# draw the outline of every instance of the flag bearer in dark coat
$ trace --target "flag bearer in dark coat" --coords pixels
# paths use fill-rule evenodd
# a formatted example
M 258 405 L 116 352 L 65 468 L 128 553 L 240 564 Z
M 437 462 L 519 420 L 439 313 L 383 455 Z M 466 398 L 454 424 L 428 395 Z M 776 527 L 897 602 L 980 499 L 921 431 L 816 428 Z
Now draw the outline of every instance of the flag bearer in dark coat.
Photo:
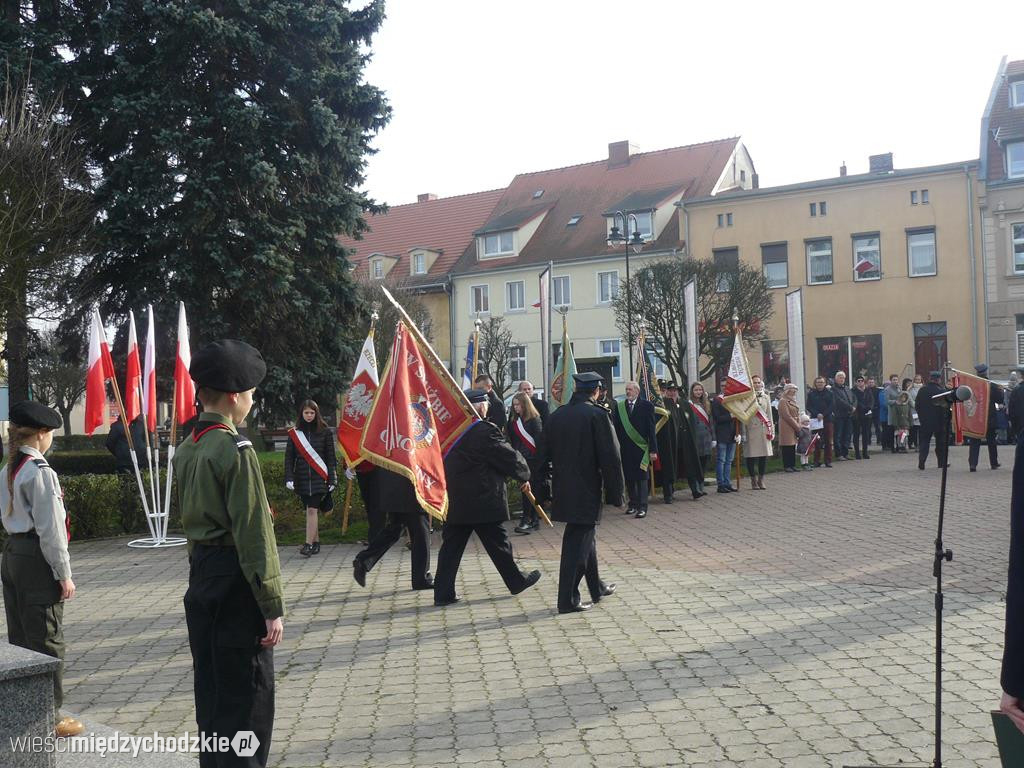
M 995 383 L 990 383 L 987 425 L 987 433 L 984 441 L 988 448 L 990 468 L 994 470 L 999 468 L 998 451 L 996 436 L 998 409 L 1003 400 L 1003 389 Z M 967 438 L 966 441 L 969 447 L 969 467 L 971 472 L 977 471 L 982 440 L 975 438 Z M 987 372 L 989 367 L 985 364 L 979 364 L 974 367 L 978 375 L 984 379 L 988 379 Z
M 661 382 L 661 387 L 664 393 L 663 406 L 668 412 L 668 419 L 657 433 L 657 454 L 659 458 L 660 468 L 657 473 L 658 482 L 662 489 L 663 499 L 666 504 L 674 500 L 674 484 L 676 479 L 678 452 L 678 433 L 680 413 L 680 409 L 676 399 L 678 395 L 678 386 L 673 382 Z
M 356 555 L 353 561 L 353 575 L 358 584 L 365 587 L 366 575 L 392 546 L 400 540 L 403 528 L 408 531 L 411 545 L 411 585 L 413 590 L 433 589 L 434 583 L 430 573 L 429 517 L 417 501 L 414 487 L 407 477 L 383 468 L 377 468 L 373 477 L 375 500 L 379 507 L 387 516 L 387 522 L 368 542 L 367 547 Z
M 569 403 L 557 409 L 550 417 L 544 442 L 546 455 L 552 462 L 554 469 L 552 490 L 553 504 L 552 519 L 566 523 L 562 545 L 558 597 L 559 614 L 589 610 L 593 603 L 583 603 L 578 589 L 584 575 L 594 604 L 614 592 L 616 585 L 603 583 L 599 575 L 596 548 L 596 526 L 599 522 L 604 500 L 620 508 L 623 503 L 624 480 L 618 442 L 607 411 L 596 402 L 604 396 L 603 380 L 597 373 L 574 374 L 576 389 Z
M 184 602 L 193 666 L 198 731 L 233 738 L 238 731 L 253 731 L 259 746 L 252 757 L 201 751 L 201 768 L 231 766 L 266 767 L 272 734 L 274 713 L 273 647 L 282 640 L 284 608 L 279 560 L 271 514 L 257 457 L 250 441 L 238 434 L 236 427 L 251 410 L 254 389 L 265 376 L 266 366 L 258 350 L 241 341 L 221 340 L 204 347 L 192 358 L 190 373 L 204 407 L 192 435 L 182 443 L 173 457 L 183 529 L 188 540 L 190 571 Z
M 498 428 L 488 421 L 480 421 L 473 424 L 453 446 L 444 460 L 449 505 L 447 517 L 442 530 L 442 544 L 438 557 L 434 591 L 435 605 L 442 606 L 458 602 L 455 581 L 463 553 L 471 535 L 475 532 L 511 593 L 519 594 L 540 580 L 541 573 L 537 569 L 525 575 L 516 564 L 511 545 L 503 523 L 510 519 L 505 480 L 514 477 L 525 491 L 530 489 L 530 469 L 524 457 L 511 447 Z M 481 418 L 485 419 L 488 413 L 488 393 L 482 390 L 469 389 L 465 394 Z
M 628 515 L 635 513 L 638 520 L 647 516 L 649 486 L 648 469 L 652 461 L 658 458 L 654 405 L 648 401 L 639 399 L 639 386 L 634 380 L 626 383 L 626 398 L 615 405 L 612 410 L 612 417 L 621 452 L 622 466 L 629 497 Z
M 1011 528 L 1010 533 L 1008 579 L 1006 594 L 1004 645 L 1000 681 L 1003 692 L 1000 708 L 1010 716 L 1020 730 L 1024 732 L 1024 711 L 1021 704 L 1024 699 L 1024 432 L 1018 438 L 1013 468 L 1011 502 Z
M 72 577 L 68 543 L 70 529 L 58 477 L 43 456 L 52 444 L 54 431 L 63 425 L 62 418 L 58 412 L 34 401 L 21 401 L 10 408 L 9 461 L 0 473 L 0 519 L 7 534 L 0 569 L 8 639 L 9 643 L 58 659 L 58 664 L 52 678 L 56 726 L 55 733 L 59 738 L 82 734 L 84 727 L 77 719 L 61 716 L 65 646 L 63 630 L 63 602 L 74 597 L 76 590 Z M 5 701 L 4 707 L 17 705 Z
M 936 405 L 932 400 L 933 396 L 940 394 L 944 391 L 940 385 L 942 374 L 938 371 L 931 371 L 929 378 L 929 382 L 920 389 L 915 401 L 915 408 L 918 414 L 920 423 L 919 438 L 919 455 L 918 468 L 924 471 L 930 448 L 930 443 L 933 436 L 936 440 L 936 455 L 939 467 L 946 463 L 948 443 L 942 434 L 945 416 L 943 411 L 944 405 Z

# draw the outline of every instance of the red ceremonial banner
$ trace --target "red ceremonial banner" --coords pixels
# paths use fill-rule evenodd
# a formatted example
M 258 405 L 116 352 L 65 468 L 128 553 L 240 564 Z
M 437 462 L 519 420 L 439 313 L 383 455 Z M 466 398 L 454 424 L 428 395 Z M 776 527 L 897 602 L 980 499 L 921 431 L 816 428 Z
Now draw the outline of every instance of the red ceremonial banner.
M 404 476 L 413 484 L 417 500 L 425 511 L 443 521 L 446 517 L 448 502 L 442 452 L 442 439 L 428 387 L 429 367 L 424 364 L 424 356 L 404 323 L 398 322 L 392 351 L 367 419 L 360 446 L 360 454 L 373 463 Z
M 375 330 L 371 327 L 362 349 L 350 387 L 344 398 L 341 409 L 337 431 L 338 442 L 347 465 L 352 468 L 363 460 L 360 454 L 360 440 L 375 396 L 378 389 L 378 372 L 373 340 Z
M 988 429 L 988 422 L 990 391 L 990 382 L 986 379 L 958 371 L 954 386 L 965 385 L 971 389 L 972 393 L 971 399 L 965 402 L 954 404 L 954 414 L 958 430 L 966 437 L 985 439 Z

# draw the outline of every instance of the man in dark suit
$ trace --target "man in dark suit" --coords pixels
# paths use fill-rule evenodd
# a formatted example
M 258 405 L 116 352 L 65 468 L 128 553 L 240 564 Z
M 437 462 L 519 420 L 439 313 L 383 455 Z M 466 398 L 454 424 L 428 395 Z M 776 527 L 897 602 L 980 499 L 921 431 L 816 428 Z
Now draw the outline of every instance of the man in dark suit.
M 944 391 L 940 385 L 943 375 L 938 371 L 931 371 L 929 378 L 929 382 L 921 388 L 915 400 L 915 408 L 918 414 L 920 423 L 919 438 L 919 459 L 918 466 L 920 470 L 924 470 L 926 461 L 929 453 L 931 440 L 934 434 L 936 441 L 936 455 L 939 468 L 946 463 L 948 442 L 943 432 L 945 428 L 945 416 L 942 410 L 943 406 L 934 404 L 932 398 Z
M 534 388 L 531 381 L 526 380 L 522 380 L 519 385 L 518 391 L 526 394 L 530 399 L 540 416 L 542 425 L 546 425 L 547 420 L 550 413 L 549 405 L 546 401 L 539 398 L 534 395 Z
M 1004 644 L 1000 681 L 1003 692 L 999 708 L 1010 717 L 1020 730 L 1024 732 L 1024 710 L 1021 703 L 1024 698 L 1024 451 L 1019 438 L 1017 445 L 1012 473 L 1011 514 L 1008 578 L 1006 593 Z
M 521 572 L 514 559 L 512 547 L 503 523 L 510 519 L 506 489 L 506 478 L 514 478 L 526 492 L 530 490 L 530 470 L 525 458 L 512 447 L 497 428 L 487 421 L 480 421 L 473 424 L 453 446 L 444 460 L 449 504 L 447 517 L 442 530 L 442 545 L 438 555 L 436 576 L 434 582 L 434 602 L 438 607 L 459 602 L 455 586 L 456 577 L 463 553 L 471 535 L 475 532 L 510 592 L 518 595 L 537 582 L 542 574 L 537 569 L 527 574 Z M 470 389 L 465 394 L 482 419 L 486 418 L 489 406 L 487 392 Z
M 485 392 L 488 405 L 486 420 L 495 425 L 500 431 L 504 432 L 507 422 L 506 410 L 502 400 L 493 389 L 493 381 L 489 375 L 482 374 L 477 376 L 474 382 L 475 390 L 481 390 Z
M 639 398 L 639 386 L 634 380 L 626 383 L 626 398 L 612 408 L 612 417 L 617 437 L 621 448 L 622 466 L 629 497 L 629 507 L 626 514 L 635 514 L 637 520 L 647 516 L 649 485 L 648 468 L 658 457 L 654 405 L 648 401 Z
M 562 544 L 558 596 L 558 613 L 583 612 L 615 591 L 615 584 L 606 584 L 600 579 L 596 551 L 596 526 L 599 522 L 604 501 L 621 508 L 624 483 L 618 442 L 607 411 L 595 402 L 603 396 L 603 381 L 597 373 L 574 374 L 576 389 L 569 402 L 552 413 L 545 432 L 544 457 L 552 462 L 554 469 L 552 492 L 553 502 L 552 519 L 566 523 Z M 582 603 L 578 585 L 584 577 L 593 603 Z
M 995 383 L 990 383 L 986 437 L 984 441 L 988 448 L 990 468 L 994 470 L 999 468 L 998 451 L 996 436 L 997 422 L 997 413 L 1003 399 L 1003 389 Z M 982 440 L 968 436 L 966 440 L 969 447 L 969 467 L 971 472 L 976 472 L 979 459 Z M 984 364 L 977 364 L 974 368 L 980 377 L 987 380 L 988 365 Z

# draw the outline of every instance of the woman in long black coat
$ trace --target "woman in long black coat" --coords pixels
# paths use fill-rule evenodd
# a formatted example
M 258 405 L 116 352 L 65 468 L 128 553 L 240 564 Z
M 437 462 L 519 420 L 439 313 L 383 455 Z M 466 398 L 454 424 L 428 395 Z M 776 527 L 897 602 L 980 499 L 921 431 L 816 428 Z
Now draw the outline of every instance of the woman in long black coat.
M 542 420 L 531 400 L 525 393 L 519 392 L 512 399 L 512 417 L 508 420 L 506 428 L 509 442 L 526 460 L 530 470 L 530 483 L 532 491 L 539 504 L 548 498 L 549 479 L 546 470 L 546 463 L 541 456 L 543 433 Z M 514 529 L 516 533 L 527 534 L 539 528 L 539 516 L 532 504 L 523 492 L 522 497 L 522 517 L 519 525 Z
M 337 484 L 337 467 L 334 432 L 325 424 L 316 401 L 307 400 L 302 403 L 296 426 L 289 430 L 289 438 L 285 453 L 285 486 L 299 496 L 306 510 L 306 541 L 300 551 L 301 556 L 307 557 L 319 553 L 318 518 L 319 511 L 329 511 L 333 506 L 331 494 Z

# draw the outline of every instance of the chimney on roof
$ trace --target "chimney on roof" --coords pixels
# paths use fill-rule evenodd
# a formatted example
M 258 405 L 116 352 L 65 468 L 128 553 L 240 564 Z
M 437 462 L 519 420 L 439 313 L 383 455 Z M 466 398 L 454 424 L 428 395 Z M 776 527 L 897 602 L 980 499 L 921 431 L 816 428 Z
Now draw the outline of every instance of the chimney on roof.
M 610 142 L 608 146 L 608 167 L 613 168 L 628 165 L 630 161 L 630 153 L 631 149 L 629 141 Z
M 847 176 L 847 167 L 844 160 L 839 170 L 839 177 L 843 177 Z
M 889 153 L 869 156 L 869 172 L 878 174 L 891 173 L 893 170 L 893 156 L 891 152 Z
M 425 202 L 435 200 L 437 199 L 437 195 L 433 193 L 422 193 L 417 196 L 417 202 Z

